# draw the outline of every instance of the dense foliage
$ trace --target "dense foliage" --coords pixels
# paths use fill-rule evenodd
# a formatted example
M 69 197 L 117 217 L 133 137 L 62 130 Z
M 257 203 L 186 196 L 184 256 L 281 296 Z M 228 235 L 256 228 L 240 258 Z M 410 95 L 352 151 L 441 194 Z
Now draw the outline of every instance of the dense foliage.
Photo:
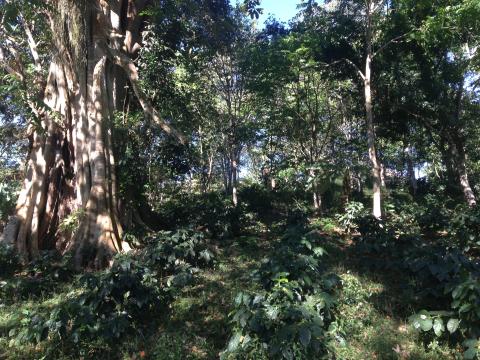
M 235 299 L 235 306 L 231 315 L 234 328 L 234 333 L 222 358 L 252 358 L 261 354 L 266 357 L 292 359 L 325 356 L 328 352 L 327 346 L 329 339 L 328 327 L 334 316 L 335 301 L 334 292 L 339 283 L 336 277 L 324 273 L 321 261 L 325 251 L 318 245 L 319 239 L 314 239 L 311 233 L 307 234 L 304 229 L 296 227 L 288 229 L 271 255 L 262 261 L 261 267 L 251 276 L 261 287 L 261 291 L 250 293 L 239 293 Z
M 159 1 L 101 0 L 0 0 L 0 359 L 216 359 L 480 359 L 480 169 L 480 0 L 280 0 L 298 5 L 287 24 L 269 15 L 261 0 L 163 0 Z

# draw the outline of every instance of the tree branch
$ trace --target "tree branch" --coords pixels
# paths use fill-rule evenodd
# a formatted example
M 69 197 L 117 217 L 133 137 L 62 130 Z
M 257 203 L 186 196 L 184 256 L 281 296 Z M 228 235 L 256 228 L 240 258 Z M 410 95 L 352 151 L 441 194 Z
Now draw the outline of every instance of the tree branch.
M 32 33 L 27 23 L 23 18 L 23 16 L 22 15 L 22 19 L 24 30 L 27 36 L 27 40 L 30 50 L 32 56 L 34 60 L 35 66 L 36 71 L 39 72 L 41 71 L 41 62 L 37 47 L 37 43 L 35 41 Z
M 111 48 L 106 48 L 107 52 L 112 59 L 114 63 L 123 68 L 129 79 L 135 94 L 141 105 L 145 113 L 151 117 L 167 134 L 177 139 L 181 144 L 185 145 L 187 142 L 183 134 L 182 134 L 164 121 L 148 99 L 146 95 L 141 88 L 139 82 L 139 77 L 137 68 L 130 58 L 119 51 Z
M 372 58 L 373 58 L 382 51 L 390 45 L 394 43 L 397 43 L 398 41 L 414 31 L 416 30 L 414 28 L 413 30 L 393 38 L 380 47 L 378 50 L 373 53 Z
M 344 58 L 345 63 L 346 62 L 355 68 L 355 70 L 358 72 L 359 76 L 363 79 L 361 80 L 365 80 L 365 76 L 358 66 L 350 60 L 346 58 Z
M 24 77 L 22 73 L 16 70 L 7 63 L 7 60 L 4 54 L 4 51 L 2 47 L 0 47 L 0 63 L 3 68 L 11 75 L 15 76 L 19 80 L 22 82 L 24 81 Z

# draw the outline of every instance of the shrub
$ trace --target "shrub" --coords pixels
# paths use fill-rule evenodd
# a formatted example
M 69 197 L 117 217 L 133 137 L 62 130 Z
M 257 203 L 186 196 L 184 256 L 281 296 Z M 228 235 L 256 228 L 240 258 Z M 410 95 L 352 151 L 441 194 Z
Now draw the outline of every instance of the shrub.
M 147 247 L 135 253 L 117 255 L 111 267 L 103 271 L 84 274 L 74 279 L 75 289 L 62 298 L 62 300 L 46 310 L 41 307 L 35 307 L 24 309 L 15 316 L 7 329 L 0 329 L 9 333 L 11 347 L 27 343 L 38 343 L 46 340 L 60 344 L 68 348 L 68 352 L 80 357 L 96 340 L 107 344 L 113 349 L 112 345 L 128 334 L 132 334 L 141 330 L 146 319 L 156 312 L 168 309 L 167 305 L 178 292 L 192 277 L 196 270 L 195 266 L 202 266 L 211 262 L 213 256 L 206 247 L 206 243 L 202 235 L 187 229 L 174 232 L 163 232 L 151 237 Z M 40 274 L 52 273 L 51 269 L 45 266 L 47 259 L 31 265 Z M 48 346 L 53 352 L 56 346 Z M 55 354 L 46 354 L 53 357 Z
M 473 355 L 476 348 L 473 341 L 480 337 L 480 272 L 479 263 L 466 255 L 465 251 L 474 249 L 480 222 L 476 209 L 456 209 L 457 214 L 450 223 L 450 233 L 446 244 L 440 241 L 433 245 L 420 239 L 420 229 L 413 214 L 417 211 L 417 206 L 389 206 L 384 222 L 369 216 L 362 217 L 359 222 L 361 237 L 359 244 L 363 250 L 384 255 L 386 259 L 375 258 L 374 264 L 398 270 L 410 275 L 418 301 L 436 307 L 435 311 L 423 310 L 411 316 L 410 321 L 415 328 L 421 331 L 441 336 L 447 333 L 458 335 L 456 339 L 466 339 L 467 356 Z M 439 228 L 437 224 L 427 230 Z
M 477 350 L 472 341 L 480 337 L 480 274 L 478 265 L 458 251 L 441 248 L 433 248 L 429 247 L 422 250 L 411 250 L 404 264 L 404 269 L 414 276 L 418 284 L 419 291 L 417 295 L 424 299 L 431 298 L 432 302 L 437 309 L 444 309 L 432 311 L 423 310 L 413 315 L 409 318 L 410 323 L 417 329 L 424 332 L 433 332 L 438 338 L 446 333 L 452 334 L 460 333 L 457 339 L 463 338 L 466 347 L 465 358 L 474 359 Z
M 302 203 L 296 202 L 293 206 L 288 209 L 286 222 L 288 226 L 300 226 L 305 227 L 308 222 L 308 217 L 311 211 L 310 211 L 309 207 Z
M 274 193 L 270 190 L 259 184 L 253 184 L 249 186 L 242 187 L 239 194 L 241 201 L 245 203 L 248 211 L 254 212 L 263 217 L 267 216 L 271 213 L 273 205 L 274 199 Z
M 15 203 L 17 195 L 16 190 L 16 184 L 8 183 L 0 183 L 0 224 L 7 220 L 8 215 L 10 215 L 15 207 Z
M 241 207 L 234 208 L 230 198 L 226 198 L 223 193 L 217 192 L 210 192 L 212 193 L 198 195 L 192 194 L 183 194 L 174 199 L 170 200 L 159 208 L 159 220 L 163 229 L 175 229 L 186 224 L 190 224 L 198 228 L 203 228 L 216 238 L 238 233 L 243 210 Z
M 480 255 L 480 208 L 478 207 L 471 208 L 463 206 L 460 206 L 455 209 L 455 212 L 448 229 L 451 243 L 459 247 L 462 251 L 478 255 Z
M 11 275 L 19 268 L 20 262 L 18 257 L 13 247 L 9 245 L 0 244 L 0 277 L 5 277 Z
M 347 233 L 349 233 L 353 230 L 357 230 L 358 226 L 358 220 L 363 213 L 365 209 L 363 204 L 359 202 L 355 202 L 351 201 L 353 202 L 349 202 L 345 208 L 345 212 L 337 216 L 337 219 L 342 227 L 344 228 Z
M 311 221 L 310 225 L 314 228 L 320 229 L 322 231 L 328 233 L 334 233 L 338 226 L 338 222 L 337 219 L 331 217 L 323 216 L 320 218 L 316 218 Z
M 213 253 L 207 248 L 207 244 L 203 233 L 197 232 L 190 228 L 185 229 L 180 229 L 176 231 L 161 231 L 151 236 L 146 240 L 147 246 L 143 249 L 139 255 L 143 262 L 151 266 L 159 267 L 164 271 L 168 273 L 175 273 L 180 269 L 184 270 L 207 265 L 213 261 Z
M 288 229 L 272 256 L 264 260 L 260 268 L 253 274 L 253 278 L 261 287 L 261 291 L 239 293 L 235 300 L 235 307 L 231 314 L 234 331 L 227 348 L 222 354 L 222 359 L 266 358 L 307 359 L 327 354 L 328 350 L 327 344 L 329 339 L 328 327 L 332 320 L 335 301 L 333 293 L 340 281 L 336 276 L 323 274 L 320 258 L 326 253 L 321 247 L 315 245 L 315 239 L 308 235 L 303 227 L 293 227 Z
M 432 232 L 439 230 L 445 229 L 448 225 L 450 221 L 451 217 L 451 212 L 446 206 L 445 196 L 428 194 L 423 198 L 422 205 L 418 207 L 418 212 L 416 213 L 418 220 L 419 224 L 421 228 Z

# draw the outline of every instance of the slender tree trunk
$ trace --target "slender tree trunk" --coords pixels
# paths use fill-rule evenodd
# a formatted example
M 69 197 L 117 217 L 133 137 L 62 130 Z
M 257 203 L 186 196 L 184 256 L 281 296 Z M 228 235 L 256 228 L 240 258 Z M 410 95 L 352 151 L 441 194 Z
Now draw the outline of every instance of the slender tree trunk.
M 379 160 L 380 166 L 381 183 L 381 187 L 384 188 L 386 187 L 386 172 L 384 164 L 380 161 Z M 377 160 L 378 162 L 378 158 L 377 156 Z
M 369 157 L 372 167 L 373 193 L 373 215 L 377 218 L 381 218 L 382 214 L 381 195 L 381 187 L 382 183 L 381 174 L 381 167 L 377 157 L 374 122 L 373 115 L 372 95 L 371 86 L 371 70 L 373 54 L 372 47 L 372 8 L 375 3 L 368 1 L 367 4 L 367 15 L 366 38 L 366 55 L 364 79 L 365 104 L 367 125 L 367 136 Z
M 352 176 L 349 168 L 347 168 L 344 174 L 342 183 L 343 187 L 342 196 L 342 206 L 345 207 L 350 202 L 350 198 L 352 193 Z
M 451 136 L 452 140 L 451 146 L 451 150 L 452 156 L 454 160 L 454 166 L 457 179 L 466 201 L 469 207 L 473 207 L 477 204 L 475 195 L 471 187 L 466 166 L 466 156 L 465 151 L 464 142 L 460 135 L 459 135 L 452 131 Z
M 237 192 L 238 180 L 238 163 L 236 158 L 235 157 L 232 161 L 232 202 L 235 208 L 236 207 L 238 206 L 238 196 Z
M 270 176 L 270 188 L 272 191 L 276 189 L 276 180 L 273 174 L 271 175 Z
M 320 212 L 321 212 L 322 206 L 322 201 L 321 196 L 316 189 L 315 191 L 314 189 L 313 194 L 313 202 L 314 208 L 317 213 Z
M 447 184 L 448 188 L 453 188 L 457 182 L 455 173 L 455 169 L 453 156 L 451 151 L 450 140 L 448 139 L 448 135 L 446 135 L 446 131 L 442 131 L 440 135 L 440 139 L 438 149 L 442 157 L 442 161 L 445 166 L 446 170 L 445 175 L 443 172 L 441 177 Z
M 270 190 L 274 191 L 276 188 L 276 183 L 274 167 L 274 154 L 272 153 L 269 157 L 270 162 L 269 169 L 270 186 Z
M 231 171 L 230 162 L 228 156 L 224 155 L 223 154 L 222 163 L 222 169 L 224 186 L 225 196 L 228 196 L 230 192 L 231 188 Z
M 406 160 L 407 164 L 407 174 L 409 182 L 411 194 L 414 196 L 416 196 L 418 189 L 418 185 L 417 180 L 415 174 L 413 159 L 413 150 L 411 146 L 407 145 L 405 149 Z
M 318 188 L 315 177 L 315 170 L 310 168 L 309 173 L 313 180 L 312 186 L 313 200 L 313 205 L 316 213 L 321 212 L 322 202 L 321 195 L 318 190 Z

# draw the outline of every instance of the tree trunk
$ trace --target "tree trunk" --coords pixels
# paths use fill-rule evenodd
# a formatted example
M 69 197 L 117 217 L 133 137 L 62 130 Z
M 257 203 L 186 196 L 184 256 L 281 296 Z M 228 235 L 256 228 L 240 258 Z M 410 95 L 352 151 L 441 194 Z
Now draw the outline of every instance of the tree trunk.
M 455 108 L 454 119 L 457 125 L 451 127 L 445 132 L 451 156 L 454 173 L 457 180 L 462 191 L 468 206 L 472 207 L 476 206 L 476 198 L 470 184 L 466 167 L 465 140 L 461 130 L 463 125 L 461 117 L 465 82 L 463 78 L 457 90 L 455 101 Z
M 418 185 L 417 180 L 415 174 L 413 159 L 413 150 L 411 146 L 407 145 L 405 149 L 406 160 L 407 164 L 407 174 L 409 182 L 410 191 L 413 196 L 416 196 L 418 189 Z
M 373 117 L 373 111 L 371 85 L 371 68 L 373 55 L 372 46 L 372 10 L 375 4 L 369 1 L 367 4 L 367 15 L 366 38 L 366 55 L 364 79 L 365 104 L 367 125 L 367 136 L 369 157 L 372 167 L 373 193 L 373 209 L 372 214 L 377 218 L 381 218 L 382 214 L 381 205 L 381 186 L 382 182 L 381 175 L 381 168 L 377 156 L 375 140 L 375 131 Z
M 178 135 L 175 131 L 162 122 L 139 88 L 135 65 L 130 59 L 139 47 L 141 21 L 138 14 L 147 1 L 124 0 L 120 1 L 86 0 L 59 0 L 52 3 L 55 13 L 51 13 L 55 54 L 49 71 L 44 100 L 51 110 L 41 113 L 41 127 L 32 132 L 26 176 L 8 232 L 4 232 L 3 240 L 15 244 L 18 251 L 26 259 L 35 257 L 39 250 L 55 247 L 62 251 L 74 250 L 76 267 L 100 268 L 106 266 L 114 254 L 128 249 L 128 244 L 122 242 L 122 228 L 120 223 L 111 122 L 114 111 L 122 111 L 121 102 L 125 86 L 129 80 L 143 109 L 169 134 Z M 77 214 L 80 221 L 79 228 L 72 237 L 60 231 L 58 225 L 71 214 Z
M 344 173 L 344 174 L 342 182 L 342 206 L 345 208 L 348 204 L 350 202 L 350 198 L 352 193 L 352 176 L 349 168 L 348 167 Z
M 315 211 L 315 212 L 320 213 L 321 211 L 322 205 L 322 201 L 321 196 L 316 189 L 315 191 L 314 189 L 313 194 L 313 203 Z
M 270 190 L 272 190 L 272 191 L 276 189 L 276 180 L 273 174 L 271 175 L 270 176 Z
M 238 204 L 237 185 L 238 187 L 238 164 L 237 159 L 233 159 L 232 162 L 232 202 L 235 208 Z
M 451 145 L 450 145 L 454 166 L 454 168 L 458 182 L 462 191 L 468 206 L 472 207 L 476 206 L 476 198 L 474 193 L 470 185 L 469 179 L 466 167 L 466 156 L 465 152 L 464 141 L 460 135 L 453 131 L 451 134 Z
M 313 168 L 309 170 L 309 174 L 312 179 L 312 186 L 313 200 L 313 204 L 314 208 L 317 213 L 321 212 L 322 202 L 321 195 L 318 190 L 318 188 L 315 177 L 315 171 Z

